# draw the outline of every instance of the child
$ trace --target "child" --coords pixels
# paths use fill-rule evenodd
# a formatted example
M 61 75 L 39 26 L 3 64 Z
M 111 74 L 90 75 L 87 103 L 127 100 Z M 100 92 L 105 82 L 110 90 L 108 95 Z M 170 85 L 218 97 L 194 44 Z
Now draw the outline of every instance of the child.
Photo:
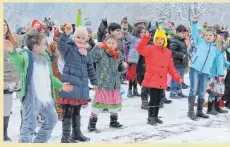
M 219 113 L 227 113 L 229 112 L 225 110 L 220 108 L 219 105 L 221 97 L 224 95 L 224 89 L 225 87 L 224 82 L 225 68 L 229 68 L 230 66 L 230 64 L 225 57 L 225 52 L 223 52 L 217 57 L 219 58 L 216 58 L 212 67 L 211 70 L 209 77 L 210 78 L 208 84 L 207 92 L 209 93 L 208 101 L 208 105 L 207 114 L 216 115 Z M 217 72 L 217 66 L 221 69 L 220 72 Z M 228 44 L 228 42 L 224 43 L 227 44 Z
M 49 139 L 54 128 L 57 122 L 57 114 L 55 110 L 54 103 L 55 95 L 54 88 L 62 90 L 68 92 L 72 90 L 72 86 L 67 83 L 62 84 L 57 78 L 53 76 L 52 66 L 46 51 L 47 46 L 46 45 L 45 34 L 39 30 L 39 31 L 35 28 L 34 28 L 28 32 L 25 39 L 25 42 L 29 50 L 23 50 L 25 51 L 20 53 L 16 51 L 16 50 L 8 40 L 4 40 L 4 48 L 8 53 L 9 57 L 12 62 L 18 69 L 21 75 L 21 91 L 22 113 L 22 122 L 20 132 L 20 137 L 19 142 L 24 143 L 46 143 Z M 33 135 L 36 128 L 36 124 L 37 114 L 41 114 L 40 115 L 44 121 L 40 129 L 35 137 Z M 34 137 L 33 142 L 32 140 L 33 136 Z
M 160 120 L 158 116 L 162 91 L 167 88 L 167 83 L 166 85 L 167 77 L 167 72 L 171 75 L 173 79 L 179 83 L 183 82 L 183 80 L 177 72 L 174 66 L 173 61 L 172 54 L 170 50 L 166 48 L 167 44 L 167 38 L 165 32 L 165 31 L 160 28 L 158 28 L 155 33 L 153 41 L 155 45 L 147 45 L 151 38 L 151 37 L 148 31 L 137 46 L 137 52 L 138 50 L 139 54 L 145 57 L 146 66 L 146 70 L 143 82 L 142 81 L 142 86 L 145 87 L 149 88 L 150 98 L 148 109 L 148 119 L 147 123 L 151 125 L 157 125 L 157 123 L 162 124 L 163 122 L 164 121 Z
M 91 116 L 89 122 L 88 129 L 90 132 L 95 131 L 97 131 L 96 127 L 97 119 L 98 115 L 102 112 L 103 109 L 109 109 L 111 114 L 110 115 L 110 127 L 115 128 L 120 128 L 123 126 L 116 120 L 118 120 L 118 116 L 117 112 L 120 110 L 121 106 L 122 99 L 120 91 L 120 73 L 118 73 L 122 71 L 122 60 L 123 61 L 121 54 L 117 47 L 118 47 L 118 40 L 116 36 L 111 34 L 105 39 L 105 43 L 102 44 L 100 48 L 96 46 L 95 47 L 91 52 L 92 54 L 93 61 L 97 63 L 97 67 L 96 71 L 98 78 L 99 81 L 98 88 L 95 95 L 92 106 L 92 111 Z M 123 63 L 126 67 L 127 65 L 128 64 L 124 64 L 126 62 L 123 62 Z
M 92 63 L 91 55 L 87 52 L 88 44 L 86 44 L 88 33 L 85 27 L 77 27 L 73 35 L 73 40 L 68 37 L 72 33 L 72 28 L 71 24 L 66 23 L 64 33 L 60 37 L 58 41 L 58 49 L 61 55 L 64 59 L 65 63 L 62 76 L 62 81 L 71 83 L 73 86 L 73 91 L 69 93 L 62 91 L 61 90 L 60 95 L 63 99 L 61 103 L 63 107 L 62 133 L 62 137 L 61 142 L 64 143 L 68 143 L 72 142 L 81 141 L 85 142 L 91 140 L 84 136 L 81 131 L 80 126 L 81 119 L 80 112 L 82 105 L 87 104 L 87 100 L 89 99 L 89 92 L 88 79 L 90 78 L 91 83 L 95 88 L 98 82 L 93 66 L 93 61 Z M 72 134 L 70 137 L 71 129 L 72 125 Z
M 192 57 L 191 61 L 190 62 L 190 89 L 188 101 L 188 107 L 189 105 L 188 113 L 188 117 L 192 120 L 196 120 L 199 118 L 197 117 L 205 118 L 209 118 L 209 116 L 204 114 L 202 111 L 203 110 L 204 102 L 204 98 L 207 86 L 208 79 L 213 63 L 218 65 L 217 66 L 217 72 L 219 73 L 220 68 L 219 68 L 221 64 L 215 63 L 214 60 L 219 56 L 221 52 L 218 48 L 220 48 L 220 44 L 214 42 L 219 42 L 217 38 L 217 36 L 215 32 L 212 28 L 208 28 L 205 33 L 204 38 L 204 39 L 199 36 L 197 29 L 197 23 L 198 19 L 197 16 L 194 16 L 193 21 L 192 28 L 192 32 L 191 32 L 195 43 L 197 47 L 196 51 Z M 198 95 L 198 100 L 197 113 L 195 116 L 194 109 L 194 105 L 196 97 L 196 95 Z
M 137 65 L 139 58 L 139 54 L 136 49 L 137 44 L 138 44 L 141 39 L 145 35 L 146 31 L 147 30 L 143 27 L 137 27 L 135 31 L 136 31 L 133 37 L 129 34 L 125 33 L 125 35 L 124 37 L 131 43 L 131 47 L 128 54 L 128 58 L 127 60 L 129 63 L 129 68 L 127 72 L 127 78 L 129 81 L 129 87 L 127 97 L 140 96 L 140 95 L 137 90 L 137 86 L 136 71 Z M 132 91 L 133 88 L 133 93 Z

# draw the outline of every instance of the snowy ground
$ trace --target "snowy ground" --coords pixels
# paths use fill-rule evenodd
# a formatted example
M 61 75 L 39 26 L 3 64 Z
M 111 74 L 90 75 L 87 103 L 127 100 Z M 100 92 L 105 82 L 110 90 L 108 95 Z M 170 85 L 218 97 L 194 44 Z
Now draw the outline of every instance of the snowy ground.
M 223 114 L 216 116 L 210 116 L 210 119 L 202 119 L 196 122 L 190 120 L 187 116 L 187 99 L 173 100 L 173 104 L 166 105 L 161 109 L 159 114 L 164 122 L 162 125 L 154 126 L 147 125 L 147 111 L 140 109 L 141 99 L 137 97 L 128 99 L 126 96 L 128 94 L 123 94 L 123 107 L 119 115 L 119 120 L 123 125 L 128 127 L 121 129 L 109 129 L 109 123 L 110 119 L 108 113 L 103 113 L 99 115 L 99 119 L 97 124 L 97 128 L 104 131 L 100 133 L 87 133 L 87 127 L 89 118 L 91 110 L 91 104 L 87 107 L 82 109 L 81 113 L 82 117 L 82 130 L 85 135 L 91 138 L 91 143 L 135 143 L 166 142 L 170 143 L 171 142 L 177 143 L 184 142 L 221 142 L 230 143 L 230 114 Z M 15 98 L 14 100 L 13 113 L 10 119 L 9 126 L 9 135 L 14 142 L 18 141 L 19 130 L 20 126 L 20 104 L 19 100 Z M 49 142 L 52 143 L 59 143 L 61 138 L 61 122 L 59 121 L 57 125 L 52 134 L 52 136 Z M 185 80 L 188 84 L 188 76 L 187 74 Z M 188 90 L 184 90 L 184 94 L 188 94 Z M 95 93 L 92 92 L 90 94 L 92 98 Z M 167 91 L 167 97 L 170 95 Z M 126 92 L 127 90 L 127 86 L 125 86 Z M 140 93 L 140 87 L 138 87 L 139 91 Z M 204 111 L 206 112 L 206 107 Z

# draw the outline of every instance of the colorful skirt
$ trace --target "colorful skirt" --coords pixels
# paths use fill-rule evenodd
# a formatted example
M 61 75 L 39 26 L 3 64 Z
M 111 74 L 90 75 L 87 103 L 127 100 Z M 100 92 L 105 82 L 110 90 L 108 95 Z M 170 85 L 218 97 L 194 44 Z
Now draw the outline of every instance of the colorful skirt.
M 122 99 L 121 95 L 120 90 L 115 89 L 113 90 L 97 90 L 95 96 L 94 101 L 93 99 L 92 107 L 97 108 L 101 108 L 114 109 L 121 108 L 122 104 Z
M 222 77 L 218 78 L 210 78 L 208 82 L 208 87 L 206 91 L 209 93 L 215 94 L 216 96 L 220 96 L 224 95 L 225 86 L 224 82 L 224 78 Z
M 72 98 L 62 98 L 61 102 L 59 103 L 62 105 L 74 105 L 75 106 L 80 105 L 84 105 L 88 104 L 88 101 L 86 100 L 79 100 Z

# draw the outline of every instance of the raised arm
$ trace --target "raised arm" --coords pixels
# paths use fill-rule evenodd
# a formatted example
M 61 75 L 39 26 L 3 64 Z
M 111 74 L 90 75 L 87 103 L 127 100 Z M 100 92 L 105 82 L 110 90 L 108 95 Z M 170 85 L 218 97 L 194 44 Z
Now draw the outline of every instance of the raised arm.
M 67 42 L 69 39 L 69 37 L 72 31 L 72 25 L 68 23 L 67 24 L 66 22 L 65 27 L 64 33 L 62 33 L 58 40 L 57 46 L 59 51 L 62 57 L 63 55 L 64 59 L 69 50 L 69 48 L 67 48 Z
M 146 34 L 142 39 L 137 46 L 137 50 L 139 53 L 141 55 L 145 57 L 147 57 L 149 53 L 150 49 L 149 45 L 148 47 L 148 42 L 150 41 L 151 37 L 148 31 Z
M 198 32 L 197 25 L 198 20 L 197 16 L 194 16 L 192 23 L 192 28 L 191 33 L 195 43 L 198 44 L 202 41 L 202 39 L 199 34 Z

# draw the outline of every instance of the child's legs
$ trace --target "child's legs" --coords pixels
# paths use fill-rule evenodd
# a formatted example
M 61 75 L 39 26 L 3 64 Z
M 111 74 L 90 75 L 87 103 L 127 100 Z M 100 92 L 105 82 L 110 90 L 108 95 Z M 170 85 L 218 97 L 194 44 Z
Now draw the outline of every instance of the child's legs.
M 58 117 L 54 104 L 52 103 L 48 104 L 40 104 L 42 105 L 39 113 L 41 117 L 42 117 L 44 121 L 37 134 L 34 140 L 35 143 L 44 143 L 48 141 L 50 139 L 51 135 L 52 132 L 58 120 Z
M 181 77 L 184 79 L 185 71 L 186 73 L 186 68 L 178 68 L 178 71 Z M 178 83 L 177 84 L 178 93 L 181 93 L 182 91 L 182 84 Z
M 92 107 L 91 118 L 97 118 L 99 114 L 103 111 L 103 108 L 98 108 Z
M 160 99 L 158 89 L 152 88 L 150 88 L 149 94 L 150 92 L 150 97 L 149 106 L 151 107 L 155 107 L 159 105 L 160 103 Z
M 210 92 L 208 99 L 209 102 L 215 101 L 215 94 L 211 93 Z
M 116 115 L 117 117 L 119 110 L 120 112 L 120 108 L 116 108 L 114 109 L 110 109 L 110 113 L 111 117 L 112 115 Z
M 207 87 L 208 79 L 208 74 L 206 74 L 200 73 L 199 77 L 199 81 L 198 94 L 198 98 L 200 99 L 204 99 L 205 97 Z
M 73 113 L 72 117 L 79 116 L 80 116 L 81 105 L 76 105 L 78 106 L 73 106 L 74 110 L 73 108 Z
M 190 87 L 189 96 L 192 97 L 196 97 L 198 89 L 199 83 L 199 79 L 200 81 L 198 71 L 192 68 L 190 68 L 189 76 L 190 82 Z
M 32 143 L 33 134 L 34 134 L 36 127 L 37 116 L 37 112 L 36 108 L 37 106 L 34 99 L 31 97 L 26 97 L 23 102 L 21 110 L 22 112 L 22 117 L 20 129 L 20 133 L 19 142 L 24 143 Z
M 134 82 L 133 83 L 130 79 L 129 82 L 129 90 L 133 90 L 132 89 Z

